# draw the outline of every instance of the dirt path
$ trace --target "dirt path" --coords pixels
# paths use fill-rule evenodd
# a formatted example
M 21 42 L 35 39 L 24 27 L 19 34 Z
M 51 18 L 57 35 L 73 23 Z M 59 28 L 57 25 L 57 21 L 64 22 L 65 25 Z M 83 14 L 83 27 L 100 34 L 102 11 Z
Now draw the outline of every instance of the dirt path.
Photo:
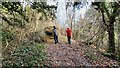
M 88 63 L 84 57 L 82 57 L 82 54 L 80 49 L 79 46 L 75 45 L 63 44 L 49 44 L 47 47 L 46 52 L 48 56 L 48 58 L 47 62 L 53 66 L 78 66 L 83 65 L 81 66 L 85 65 L 83 66 L 88 66 L 92 64 Z

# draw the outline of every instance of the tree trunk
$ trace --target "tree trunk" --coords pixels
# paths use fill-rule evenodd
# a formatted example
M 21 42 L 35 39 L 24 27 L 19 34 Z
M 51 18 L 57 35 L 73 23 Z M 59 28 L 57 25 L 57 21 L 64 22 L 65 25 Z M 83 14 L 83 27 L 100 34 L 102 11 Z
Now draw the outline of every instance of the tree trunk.
M 110 20 L 109 24 L 108 33 L 109 37 L 108 35 L 109 42 L 109 46 L 108 44 L 109 48 L 108 50 L 110 50 L 107 52 L 111 53 L 115 53 L 115 45 L 114 32 L 114 24 L 115 18 L 111 17 Z
M 119 35 L 118 38 L 118 49 L 119 61 L 120 59 L 120 23 L 119 21 L 118 32 L 119 30 L 118 35 Z
M 109 20 L 110 21 L 108 26 L 105 21 L 105 19 L 104 14 L 102 9 L 101 11 L 102 15 L 103 22 L 105 26 L 106 25 L 106 26 L 108 30 L 108 36 L 109 34 L 108 38 L 109 40 L 108 44 L 109 42 L 108 47 L 109 45 L 108 52 L 111 53 L 115 53 L 115 45 L 114 32 L 114 27 L 115 17 L 111 16 Z

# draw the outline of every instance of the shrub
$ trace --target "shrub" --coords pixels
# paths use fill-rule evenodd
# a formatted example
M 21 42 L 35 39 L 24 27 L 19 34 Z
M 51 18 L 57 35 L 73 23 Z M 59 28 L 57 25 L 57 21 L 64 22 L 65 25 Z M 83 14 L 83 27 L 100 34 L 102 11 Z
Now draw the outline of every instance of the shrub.
M 27 43 L 23 45 L 16 48 L 14 52 L 10 57 L 3 60 L 3 67 L 7 67 L 5 66 L 10 67 L 24 67 L 22 66 L 29 67 L 40 66 L 44 66 L 43 62 L 46 58 L 46 56 L 44 50 L 45 46 L 43 44 L 33 43 L 35 44 L 31 43 L 27 44 L 29 43 Z

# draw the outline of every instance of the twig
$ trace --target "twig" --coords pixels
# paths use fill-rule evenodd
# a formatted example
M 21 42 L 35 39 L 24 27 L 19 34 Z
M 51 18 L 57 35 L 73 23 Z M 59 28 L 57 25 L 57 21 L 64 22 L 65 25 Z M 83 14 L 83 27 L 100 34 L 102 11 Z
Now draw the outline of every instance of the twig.
M 87 42 L 93 39 L 100 31 L 99 29 L 98 32 L 95 33 L 94 36 L 87 40 Z
M 11 20 L 8 20 L 4 14 L 3 15 L 1 11 L 0 14 L 2 15 L 2 19 L 8 23 L 10 25 L 12 25 L 10 21 Z

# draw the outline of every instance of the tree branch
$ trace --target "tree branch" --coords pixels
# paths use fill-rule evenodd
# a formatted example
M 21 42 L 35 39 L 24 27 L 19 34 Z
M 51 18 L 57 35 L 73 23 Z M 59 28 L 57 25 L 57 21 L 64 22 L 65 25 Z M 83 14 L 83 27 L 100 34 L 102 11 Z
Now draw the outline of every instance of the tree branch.
M 102 9 L 101 8 L 102 18 L 104 24 L 107 28 L 108 30 L 109 27 L 110 26 L 106 23 L 104 13 Z
M 87 42 L 93 39 L 100 31 L 99 29 L 98 32 L 95 33 L 94 36 L 87 40 Z
M 101 8 L 103 6 L 104 9 L 108 17 L 109 18 L 110 18 L 110 14 L 109 11 L 105 5 L 105 3 L 102 3 L 102 4 Z
M 6 16 L 4 14 L 3 15 L 1 11 L 0 14 L 2 15 L 2 19 L 8 23 L 10 25 L 11 25 L 13 24 L 9 21 L 11 20 L 8 20 Z

